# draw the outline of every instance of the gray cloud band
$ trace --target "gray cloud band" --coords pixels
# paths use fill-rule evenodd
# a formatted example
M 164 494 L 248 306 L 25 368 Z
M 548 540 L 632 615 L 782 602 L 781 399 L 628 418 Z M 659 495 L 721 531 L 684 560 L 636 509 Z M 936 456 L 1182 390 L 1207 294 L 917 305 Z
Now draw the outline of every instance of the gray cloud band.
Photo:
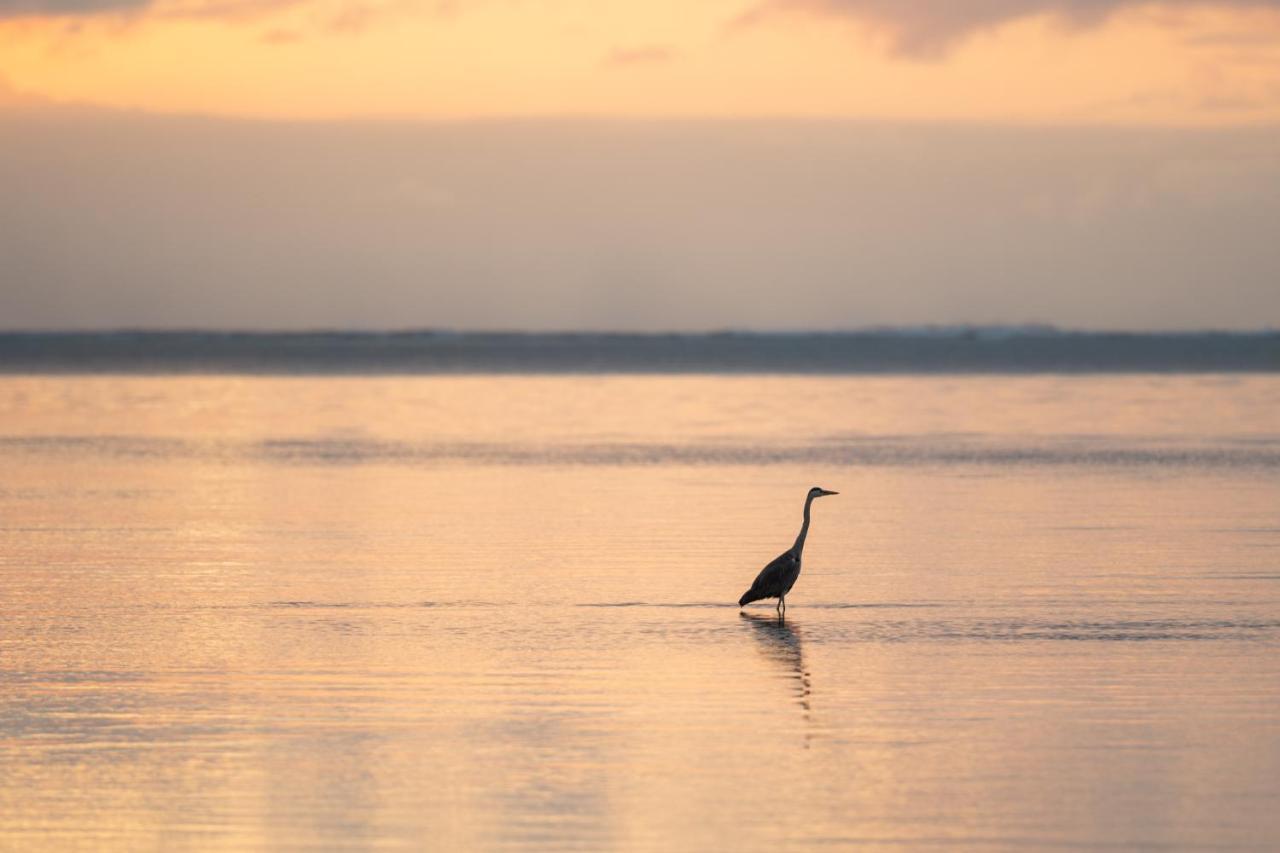
M 0 19 L 27 17 L 62 17 L 81 16 L 141 9 L 151 5 L 151 0 L 0 0 Z
M 925 0 L 769 0 L 751 17 L 758 18 L 775 11 L 795 10 L 848 15 L 881 25 L 891 34 L 896 49 L 902 52 L 924 54 L 938 51 L 975 31 L 1021 19 L 1046 14 L 1083 26 L 1096 24 L 1122 9 L 1143 6 L 1177 7 L 1206 6 L 1224 8 L 1280 10 L 1280 0 L 1154 0 L 1066 0 Z

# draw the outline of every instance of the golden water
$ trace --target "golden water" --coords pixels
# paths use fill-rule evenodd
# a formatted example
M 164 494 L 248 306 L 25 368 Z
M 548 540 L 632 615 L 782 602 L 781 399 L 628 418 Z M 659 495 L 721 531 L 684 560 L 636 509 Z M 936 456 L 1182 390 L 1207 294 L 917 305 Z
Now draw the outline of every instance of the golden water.
M 854 844 L 870 848 L 1143 847 L 1267 849 L 1280 840 L 1280 379 L 1272 377 L 94 377 L 0 377 L 0 848 L 324 847 L 755 849 Z M 803 572 L 780 625 L 769 602 L 740 612 L 734 603 L 761 565 L 793 542 L 809 485 L 841 491 L 816 503 Z

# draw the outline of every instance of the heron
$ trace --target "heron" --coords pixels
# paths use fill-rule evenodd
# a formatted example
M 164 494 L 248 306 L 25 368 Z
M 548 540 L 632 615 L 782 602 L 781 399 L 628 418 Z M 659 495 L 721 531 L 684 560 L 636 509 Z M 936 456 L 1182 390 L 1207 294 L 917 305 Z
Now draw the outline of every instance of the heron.
M 778 598 L 777 612 L 780 618 L 785 614 L 785 596 L 793 587 L 800 573 L 802 554 L 810 523 L 811 505 L 816 498 L 838 494 L 838 492 L 823 489 L 815 486 L 809 490 L 805 501 L 802 526 L 793 546 L 766 565 L 755 579 L 751 587 L 739 600 L 740 607 L 755 601 L 772 598 Z

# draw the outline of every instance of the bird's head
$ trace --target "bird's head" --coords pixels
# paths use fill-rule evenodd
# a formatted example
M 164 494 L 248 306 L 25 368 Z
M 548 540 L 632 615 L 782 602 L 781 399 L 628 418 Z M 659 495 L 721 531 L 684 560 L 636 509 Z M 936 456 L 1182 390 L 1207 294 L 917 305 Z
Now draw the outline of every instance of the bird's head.
M 809 490 L 808 497 L 809 499 L 813 499 L 819 497 L 839 494 L 838 492 L 824 489 L 815 486 Z

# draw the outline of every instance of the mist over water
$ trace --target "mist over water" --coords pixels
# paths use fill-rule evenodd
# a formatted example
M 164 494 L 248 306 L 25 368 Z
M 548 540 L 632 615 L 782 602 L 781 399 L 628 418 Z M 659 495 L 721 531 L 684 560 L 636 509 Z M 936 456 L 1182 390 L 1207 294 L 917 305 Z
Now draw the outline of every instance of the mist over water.
M 1213 129 L 785 119 L 616 121 L 566 118 L 467 122 L 257 122 L 70 109 L 0 111 L 0 255 L 6 262 L 1 329 L 206 328 L 272 330 L 431 327 L 466 329 L 704 330 L 713 328 L 830 329 L 884 325 L 1050 322 L 1091 329 L 1264 329 L 1280 318 L 1280 250 L 1272 226 L 1280 217 L 1280 129 L 1270 125 Z
M 763 375 L 568 375 L 247 376 L 6 375 L 0 378 L 0 761 L 0 847 L 367 846 L 732 849 L 853 845 L 884 849 L 1070 847 L 1266 849 L 1280 836 L 1280 522 L 1280 380 L 1270 374 L 767 376 Z M 816 503 L 802 573 L 780 624 L 769 602 L 739 612 L 734 603 L 762 565 L 793 542 L 810 485 L 841 491 Z

